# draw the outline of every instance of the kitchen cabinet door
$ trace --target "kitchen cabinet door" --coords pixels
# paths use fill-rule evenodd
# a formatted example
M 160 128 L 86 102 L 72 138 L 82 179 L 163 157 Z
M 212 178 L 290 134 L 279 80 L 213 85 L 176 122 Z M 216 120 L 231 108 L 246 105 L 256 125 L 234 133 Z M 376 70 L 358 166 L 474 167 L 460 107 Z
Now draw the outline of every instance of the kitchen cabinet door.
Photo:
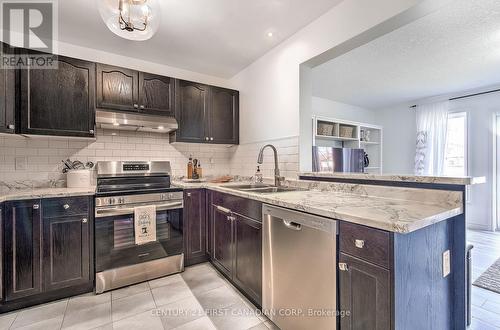
M 340 318 L 341 329 L 360 330 L 384 330 L 391 329 L 391 303 L 390 274 L 389 270 L 383 268 L 340 252 L 339 263 L 346 264 L 346 270 L 339 269 L 340 307 L 340 312 L 345 313 L 349 312 L 349 314 Z
M 210 143 L 231 144 L 239 144 L 239 93 L 240 92 L 218 87 L 211 87 L 210 90 L 209 125 L 209 135 Z
M 231 213 L 216 205 L 212 205 L 212 216 L 211 220 L 213 239 L 213 255 L 212 260 L 214 264 L 220 271 L 224 273 L 231 279 L 233 271 L 233 235 L 232 226 L 233 220 Z
M 16 70 L 2 69 L 0 72 L 0 133 L 15 133 L 15 128 L 16 92 Z M 5 44 L 0 44 L 0 51 L 5 54 L 10 54 L 15 52 Z
M 95 136 L 95 111 L 94 107 L 95 95 L 95 64 L 90 62 L 75 59 L 56 55 L 58 69 L 25 69 L 20 71 L 21 87 L 21 132 L 25 134 L 35 134 L 68 136 L 91 137 Z
M 206 204 L 205 189 L 193 189 L 184 192 L 184 210 L 183 214 L 184 218 L 184 223 L 185 261 L 186 266 L 206 261 L 208 258 L 206 248 L 206 215 L 205 208 Z
M 41 225 L 40 200 L 26 200 L 28 201 L 10 202 L 6 203 L 4 227 L 4 258 L 5 300 L 9 301 L 37 294 L 42 292 L 41 277 L 40 249 L 41 241 Z
M 177 80 L 176 85 L 176 103 L 175 116 L 178 122 L 179 128 L 170 134 L 170 138 L 171 142 L 185 142 L 200 143 L 209 142 L 207 122 L 208 118 L 207 111 L 209 86 L 187 81 Z
M 139 85 L 139 72 L 134 70 L 101 64 L 97 64 L 96 75 L 96 108 L 115 110 L 139 112 L 138 96 Z
M 233 279 L 238 286 L 257 303 L 261 306 L 262 300 L 262 223 L 253 219 L 236 214 L 233 214 L 234 218 L 234 268 Z
M 91 250 L 90 245 L 90 229 L 93 225 L 92 220 L 87 213 L 83 215 L 78 215 L 49 218 L 43 218 L 43 273 L 44 291 L 48 291 L 70 287 L 91 282 L 90 265 L 90 254 Z
M 167 116 L 174 116 L 174 104 L 175 100 L 174 93 L 174 78 L 141 72 L 139 75 L 139 111 L 148 114 Z

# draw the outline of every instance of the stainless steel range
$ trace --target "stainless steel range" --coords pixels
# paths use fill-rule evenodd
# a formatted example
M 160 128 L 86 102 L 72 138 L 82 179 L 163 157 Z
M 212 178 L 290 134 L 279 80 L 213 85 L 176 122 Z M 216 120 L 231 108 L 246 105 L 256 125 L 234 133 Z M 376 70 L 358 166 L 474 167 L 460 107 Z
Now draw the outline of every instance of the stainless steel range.
M 182 189 L 170 187 L 171 172 L 170 163 L 166 161 L 151 162 L 97 162 L 97 184 L 95 216 L 96 258 L 96 294 L 120 287 L 183 271 L 184 266 L 183 249 L 183 221 L 182 217 L 183 203 L 183 194 Z M 156 209 L 156 240 L 145 244 L 137 245 L 135 239 L 134 212 L 136 207 L 154 205 Z

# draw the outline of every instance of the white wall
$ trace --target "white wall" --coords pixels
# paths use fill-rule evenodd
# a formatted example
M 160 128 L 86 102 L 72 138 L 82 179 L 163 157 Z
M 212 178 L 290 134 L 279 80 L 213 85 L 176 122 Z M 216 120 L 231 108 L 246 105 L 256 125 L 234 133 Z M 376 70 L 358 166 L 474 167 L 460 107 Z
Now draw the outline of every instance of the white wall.
M 369 124 L 376 124 L 376 114 L 374 110 L 362 108 L 360 107 L 344 103 L 338 102 L 323 98 L 312 96 L 312 115 L 318 116 L 329 117 L 339 119 L 364 123 Z
M 414 109 L 410 109 L 408 104 L 400 104 L 388 108 L 375 110 L 376 116 L 376 123 L 384 127 L 383 148 L 383 172 L 390 174 L 414 174 L 415 143 L 416 137 L 416 114 Z
M 230 82 L 240 91 L 240 142 L 247 143 L 299 135 L 299 94 L 300 64 L 371 28 L 376 25 L 420 2 L 420 0 L 346 0 L 341 3 L 270 51 L 232 78 Z

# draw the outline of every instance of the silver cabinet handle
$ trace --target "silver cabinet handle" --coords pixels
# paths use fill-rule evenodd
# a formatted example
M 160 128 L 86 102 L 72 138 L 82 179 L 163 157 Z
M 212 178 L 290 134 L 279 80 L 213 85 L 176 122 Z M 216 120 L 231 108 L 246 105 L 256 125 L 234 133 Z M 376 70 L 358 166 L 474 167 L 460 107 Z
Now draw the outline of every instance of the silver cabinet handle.
M 347 263 L 339 263 L 338 266 L 341 271 L 348 271 L 348 267 Z
M 210 140 L 213 141 L 215 139 L 212 137 L 210 137 Z
M 191 197 L 191 193 L 188 192 L 186 195 L 188 196 L 186 197 Z
M 356 239 L 355 241 L 355 245 L 356 247 L 361 249 L 364 248 L 365 242 L 364 240 Z
M 68 209 L 71 207 L 67 204 L 64 204 L 63 207 L 66 211 Z
M 221 212 L 223 213 L 230 214 L 232 213 L 231 210 L 221 206 L 216 205 L 216 209 Z
M 145 106 L 144 105 L 140 105 L 140 109 L 145 109 Z
M 90 135 L 91 134 L 94 134 L 95 131 L 93 130 L 89 130 Z
M 82 221 L 82 223 L 87 223 L 88 221 L 88 219 L 87 218 L 83 218 Z
M 137 109 L 139 106 L 138 104 L 133 104 L 133 107 Z
M 39 210 L 39 204 L 34 204 L 33 207 L 33 209 L 37 210 L 38 208 Z
M 296 223 L 291 221 L 283 220 L 283 224 L 288 228 L 292 230 L 300 231 L 301 229 L 301 224 Z
M 9 129 L 13 129 L 11 130 L 15 129 L 15 125 L 11 124 L 10 123 L 7 127 Z

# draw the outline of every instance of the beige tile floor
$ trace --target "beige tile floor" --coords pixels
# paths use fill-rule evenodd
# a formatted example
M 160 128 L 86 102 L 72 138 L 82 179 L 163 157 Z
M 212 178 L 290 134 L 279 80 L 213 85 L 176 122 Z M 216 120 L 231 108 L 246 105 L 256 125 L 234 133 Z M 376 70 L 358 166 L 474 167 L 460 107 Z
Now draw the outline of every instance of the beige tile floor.
M 186 268 L 185 272 L 116 290 L 99 295 L 87 294 L 57 301 L 0 315 L 0 329 L 107 329 L 124 329 L 128 330 L 141 329 L 153 330 L 157 329 L 200 330 L 210 329 L 233 330 L 244 330 L 248 329 L 261 330 L 273 329 L 273 325 L 245 298 L 209 264 L 207 263 Z

